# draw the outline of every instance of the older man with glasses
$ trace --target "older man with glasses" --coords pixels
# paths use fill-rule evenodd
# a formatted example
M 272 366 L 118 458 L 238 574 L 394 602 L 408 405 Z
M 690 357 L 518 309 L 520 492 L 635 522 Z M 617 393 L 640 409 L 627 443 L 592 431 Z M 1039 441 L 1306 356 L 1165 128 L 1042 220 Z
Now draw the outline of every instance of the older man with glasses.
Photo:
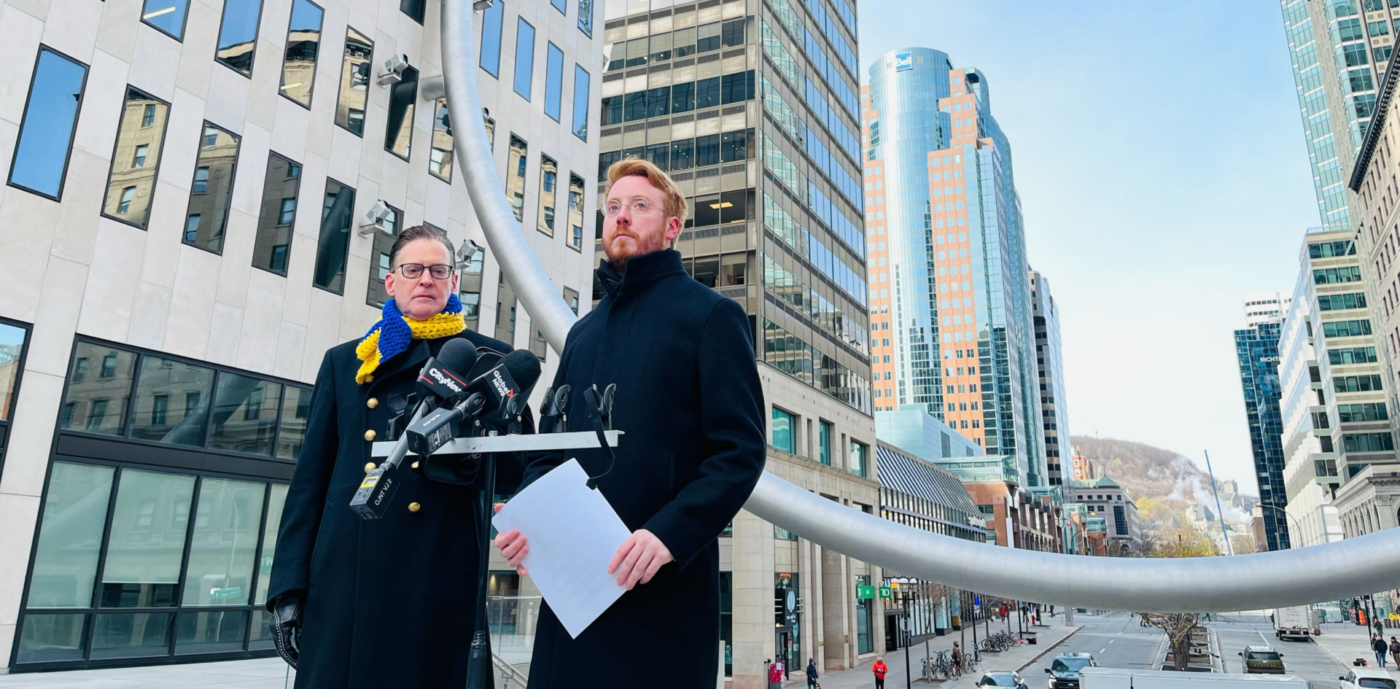
M 385 287 L 389 297 L 380 319 L 363 338 L 328 350 L 317 377 L 306 432 L 281 519 L 268 592 L 274 642 L 280 654 L 297 669 L 296 688 L 465 687 L 467 657 L 474 630 L 479 541 L 476 509 L 480 496 L 478 487 L 432 482 L 413 471 L 398 471 L 399 487 L 383 518 L 366 521 L 349 509 L 351 498 L 376 461 L 369 452 L 374 441 L 383 440 L 396 406 L 413 392 L 421 365 L 455 337 L 469 340 L 479 351 L 511 352 L 509 345 L 466 330 L 455 276 L 453 247 L 441 230 L 421 225 L 404 230 L 393 244 Z M 496 487 L 506 493 L 519 481 L 521 467 L 502 457 Z

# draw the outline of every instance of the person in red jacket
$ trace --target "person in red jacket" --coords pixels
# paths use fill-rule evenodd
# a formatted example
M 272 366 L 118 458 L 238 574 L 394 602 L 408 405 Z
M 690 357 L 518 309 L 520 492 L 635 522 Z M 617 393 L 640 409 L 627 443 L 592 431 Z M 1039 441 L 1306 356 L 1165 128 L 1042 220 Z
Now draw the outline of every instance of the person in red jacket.
M 888 671 L 888 668 L 882 657 L 878 657 L 873 665 L 872 669 L 875 679 L 875 685 L 876 689 L 883 689 L 885 677 Z

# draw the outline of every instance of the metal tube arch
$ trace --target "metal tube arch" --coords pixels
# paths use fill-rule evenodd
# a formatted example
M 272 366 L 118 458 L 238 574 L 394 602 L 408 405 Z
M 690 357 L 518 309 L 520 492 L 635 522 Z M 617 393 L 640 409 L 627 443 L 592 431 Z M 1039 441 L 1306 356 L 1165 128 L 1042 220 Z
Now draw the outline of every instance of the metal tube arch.
M 765 472 L 744 508 L 758 517 L 840 553 L 899 573 L 1006 598 L 1102 609 L 1165 612 L 1222 611 L 1280 607 L 1348 597 L 1400 587 L 1400 528 L 1320 546 L 1231 557 L 1172 559 L 1093 558 L 1000 547 L 934 534 L 852 510 Z M 563 350 L 569 330 L 577 320 L 534 255 L 506 198 L 483 129 L 473 118 L 481 111 L 472 45 L 472 0 L 442 0 L 442 59 L 447 97 L 451 112 L 460 113 L 454 139 L 457 162 L 486 239 L 537 328 L 557 352 Z

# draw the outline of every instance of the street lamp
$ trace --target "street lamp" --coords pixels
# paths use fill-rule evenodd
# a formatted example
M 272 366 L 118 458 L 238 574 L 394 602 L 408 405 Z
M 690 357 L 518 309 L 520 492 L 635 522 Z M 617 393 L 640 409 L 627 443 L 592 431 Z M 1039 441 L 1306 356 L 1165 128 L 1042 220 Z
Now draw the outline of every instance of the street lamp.
M 1269 505 L 1261 502 L 1256 505 L 1261 508 L 1265 508 L 1275 510 L 1282 514 L 1291 521 L 1293 525 L 1299 529 L 1299 534 L 1302 535 L 1304 530 L 1300 520 L 1296 517 L 1288 512 L 1283 508 L 1273 505 Z M 1291 537 L 1290 539 L 1290 546 L 1291 544 Z

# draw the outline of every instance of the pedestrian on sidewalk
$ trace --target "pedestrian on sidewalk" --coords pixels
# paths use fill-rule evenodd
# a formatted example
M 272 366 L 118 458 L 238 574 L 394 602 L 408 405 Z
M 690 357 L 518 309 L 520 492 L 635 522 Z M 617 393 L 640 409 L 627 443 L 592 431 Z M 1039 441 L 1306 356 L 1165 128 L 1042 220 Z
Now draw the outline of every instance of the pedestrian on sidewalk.
M 1390 653 L 1395 661 L 1397 668 L 1400 668 L 1400 641 L 1397 641 L 1396 637 L 1392 635 L 1389 647 Z
M 806 669 L 807 684 L 810 689 L 818 686 L 817 682 L 818 676 L 817 670 L 815 664 L 814 659 L 809 658 L 809 663 Z
M 888 668 L 882 657 L 877 657 L 877 659 L 871 668 L 875 678 L 875 689 L 884 689 L 884 683 Z
M 960 647 L 959 642 L 953 642 L 952 657 L 953 665 L 961 672 L 963 664 L 963 654 Z
M 1378 666 L 1382 669 L 1386 669 L 1386 655 L 1389 649 L 1382 636 L 1373 637 L 1371 646 L 1376 655 Z

